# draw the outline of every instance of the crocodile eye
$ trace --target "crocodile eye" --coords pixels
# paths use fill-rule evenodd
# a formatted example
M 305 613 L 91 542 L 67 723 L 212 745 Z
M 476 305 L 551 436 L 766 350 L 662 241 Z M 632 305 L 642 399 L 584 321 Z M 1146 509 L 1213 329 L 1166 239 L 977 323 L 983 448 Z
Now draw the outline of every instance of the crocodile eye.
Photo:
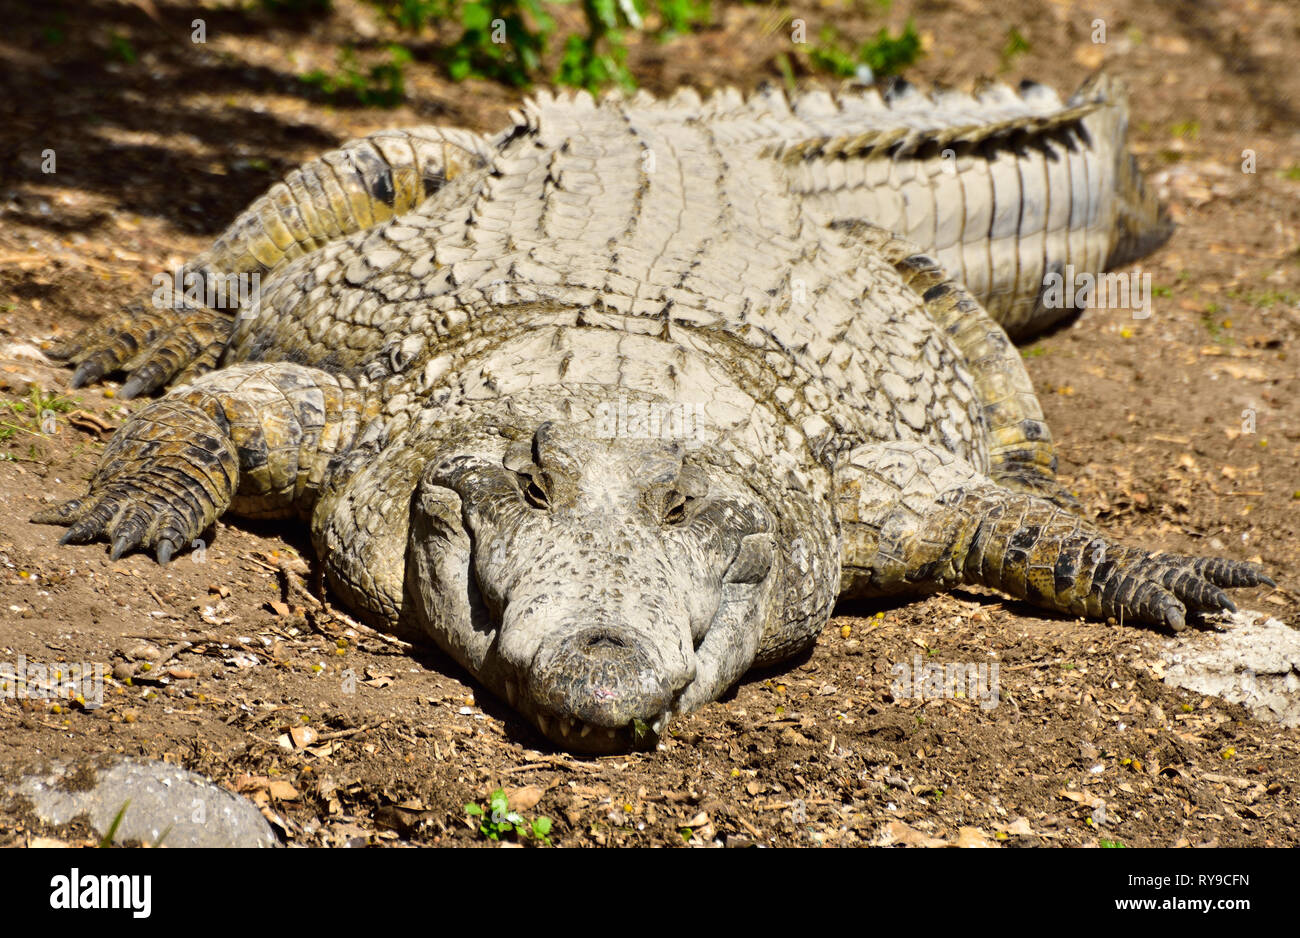
M 664 525 L 679 525 L 685 521 L 687 515 L 686 510 L 688 504 L 694 500 L 693 497 L 676 494 L 676 499 L 666 512 L 663 518 Z
M 521 482 L 527 482 L 522 487 L 523 498 L 532 508 L 540 510 L 549 510 L 549 500 L 545 492 L 531 476 L 521 476 Z

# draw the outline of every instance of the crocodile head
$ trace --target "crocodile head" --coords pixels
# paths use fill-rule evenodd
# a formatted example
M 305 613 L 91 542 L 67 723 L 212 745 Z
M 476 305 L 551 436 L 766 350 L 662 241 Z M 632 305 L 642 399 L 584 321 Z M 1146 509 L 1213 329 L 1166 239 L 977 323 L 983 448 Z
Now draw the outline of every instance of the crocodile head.
M 546 422 L 518 443 L 502 443 L 487 454 L 481 436 L 470 451 L 448 453 L 425 469 L 414 500 L 406 582 L 419 624 L 467 668 L 560 746 L 581 751 L 618 751 L 653 743 L 669 717 L 715 699 L 749 667 L 771 607 L 778 567 L 773 515 L 746 484 L 738 466 L 710 447 L 685 448 L 679 441 L 598 437 L 587 425 Z

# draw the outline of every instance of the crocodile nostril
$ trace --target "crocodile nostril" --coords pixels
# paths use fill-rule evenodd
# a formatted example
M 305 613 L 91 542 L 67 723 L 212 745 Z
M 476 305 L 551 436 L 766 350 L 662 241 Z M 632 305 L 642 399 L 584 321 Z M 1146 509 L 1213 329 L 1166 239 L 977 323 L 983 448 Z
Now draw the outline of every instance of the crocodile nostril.
M 600 633 L 589 636 L 586 640 L 585 647 L 588 651 L 603 650 L 623 649 L 628 647 L 627 642 L 620 638 L 614 635 L 606 633 Z
M 668 681 L 657 667 L 656 647 L 645 642 L 636 628 L 616 621 L 606 621 L 603 616 L 594 621 L 568 629 L 551 640 L 539 654 L 545 665 L 530 686 L 531 697 L 543 712 L 565 715 L 598 729 L 624 730 L 634 719 L 649 723 L 670 706 L 675 691 L 690 679 L 679 680 L 675 672 Z

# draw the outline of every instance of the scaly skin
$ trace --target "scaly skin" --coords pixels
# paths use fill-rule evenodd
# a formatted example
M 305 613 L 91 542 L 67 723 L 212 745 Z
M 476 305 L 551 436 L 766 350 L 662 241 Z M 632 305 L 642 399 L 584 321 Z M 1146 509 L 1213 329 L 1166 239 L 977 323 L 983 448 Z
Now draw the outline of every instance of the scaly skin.
M 809 95 L 791 105 L 775 93 L 610 102 L 542 97 L 491 142 L 432 129 L 368 138 L 343 152 L 381 154 L 336 188 L 304 186 L 339 159 L 312 164 L 252 207 L 192 268 L 211 276 L 254 268 L 266 274 L 260 297 L 232 318 L 201 310 L 113 320 L 75 342 L 79 382 L 126 363 L 133 392 L 179 376 L 187 382 L 136 414 L 112 442 L 87 495 L 38 516 L 70 527 L 66 540 L 110 539 L 114 556 L 139 546 L 167 561 L 223 512 L 308 518 L 330 589 L 360 617 L 399 633 L 433 640 L 563 747 L 603 752 L 651 742 L 671 717 L 713 701 L 753 666 L 777 662 L 810 646 L 839 596 L 914 593 L 979 583 L 1060 612 L 1182 627 L 1188 616 L 1232 607 L 1223 589 L 1271 582 L 1249 563 L 1159 556 L 1118 544 L 1070 511 L 1074 499 L 1057 484 L 1052 440 L 1021 359 L 994 317 L 1038 300 L 1034 277 L 1061 259 L 1090 264 L 1159 237 L 1159 211 L 1119 170 L 1092 178 L 1092 167 L 1130 165 L 1115 134 L 1123 104 L 1100 82 L 1063 109 L 1045 90 L 989 90 L 975 99 Z M 959 184 L 1001 173 L 977 160 L 1043 160 L 1043 147 L 1068 149 L 1090 187 L 1067 193 L 1047 174 L 1040 190 L 993 186 L 953 230 L 992 259 L 983 295 L 872 216 L 828 214 L 817 174 L 858 196 L 912 167 L 913 196 L 949 182 L 917 171 L 941 144 L 960 149 Z M 1011 238 L 1001 219 L 1067 204 Z M 1004 260 L 1027 259 L 999 293 Z M 394 140 L 417 154 L 402 163 Z

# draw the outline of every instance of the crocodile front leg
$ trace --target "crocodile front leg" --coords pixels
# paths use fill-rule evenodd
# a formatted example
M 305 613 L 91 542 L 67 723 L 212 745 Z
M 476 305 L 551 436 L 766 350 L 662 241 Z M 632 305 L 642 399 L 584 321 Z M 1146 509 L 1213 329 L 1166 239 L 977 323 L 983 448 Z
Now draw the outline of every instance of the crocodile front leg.
M 86 495 L 37 513 L 31 521 L 70 526 L 60 543 L 109 539 L 113 559 L 134 548 L 153 549 L 164 564 L 229 509 L 244 516 L 274 517 L 309 513 L 340 455 L 350 447 L 368 410 L 363 391 L 348 378 L 301 366 L 281 363 L 236 365 L 181 387 L 135 414 L 109 442 Z
M 964 584 L 987 586 L 1048 609 L 1095 618 L 1113 618 L 1183 629 L 1189 616 L 1236 609 L 1223 589 L 1274 584 L 1256 565 L 1232 560 L 1159 554 L 1119 544 L 1087 521 L 1043 498 L 1002 488 L 957 457 L 921 444 L 899 442 L 858 447 L 839 468 L 837 481 L 844 547 L 841 596 L 865 596 L 934 591 Z
M 419 127 L 406 130 L 385 130 L 348 143 L 296 169 L 250 205 L 208 248 L 155 288 L 49 351 L 51 356 L 77 365 L 69 386 L 80 387 L 119 369 L 131 375 L 118 394 L 125 399 L 148 393 L 169 383 L 184 383 L 214 368 L 232 333 L 235 317 L 252 304 L 262 281 L 290 262 L 327 244 L 413 210 L 452 179 L 486 164 L 492 150 L 489 142 L 472 132 L 449 128 Z

